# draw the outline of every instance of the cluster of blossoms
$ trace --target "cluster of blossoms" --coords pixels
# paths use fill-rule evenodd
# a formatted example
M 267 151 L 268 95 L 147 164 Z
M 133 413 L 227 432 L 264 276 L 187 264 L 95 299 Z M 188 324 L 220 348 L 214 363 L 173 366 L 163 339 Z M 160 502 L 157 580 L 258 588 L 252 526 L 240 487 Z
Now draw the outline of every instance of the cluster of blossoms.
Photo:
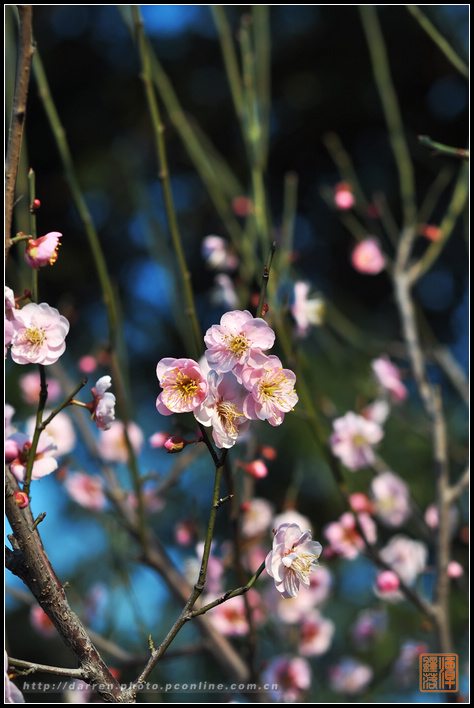
M 254 318 L 250 312 L 234 310 L 223 315 L 219 324 L 209 328 L 204 338 L 207 348 L 205 354 L 208 370 L 207 376 L 203 366 L 194 360 L 185 358 L 164 358 L 157 365 L 157 377 L 163 390 L 158 397 L 156 403 L 157 410 L 165 416 L 173 413 L 192 412 L 199 423 L 213 429 L 213 438 L 217 448 L 230 448 L 236 443 L 239 436 L 247 430 L 252 420 L 266 420 L 273 426 L 279 426 L 283 421 L 285 414 L 292 410 L 298 401 L 298 397 L 294 389 L 296 376 L 291 370 L 284 369 L 278 357 L 264 354 L 274 345 L 275 333 L 262 318 Z

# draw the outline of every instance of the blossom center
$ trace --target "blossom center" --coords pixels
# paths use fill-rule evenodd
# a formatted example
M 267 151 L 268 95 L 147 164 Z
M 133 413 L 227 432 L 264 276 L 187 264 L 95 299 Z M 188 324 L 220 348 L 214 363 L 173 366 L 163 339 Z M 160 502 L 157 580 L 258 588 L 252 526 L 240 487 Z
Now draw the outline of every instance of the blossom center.
M 285 555 L 282 560 L 283 564 L 294 572 L 300 581 L 307 585 L 309 580 L 309 577 L 318 565 L 318 557 L 314 554 L 302 552 L 296 554 L 292 548 Z
M 284 373 L 277 373 L 272 378 L 259 382 L 258 386 L 260 395 L 265 400 L 271 399 L 276 400 L 277 404 L 283 405 L 283 397 L 293 391 L 293 387 L 288 391 L 288 380 Z
M 353 444 L 357 447 L 363 447 L 367 445 L 367 441 L 365 437 L 360 433 L 358 433 L 353 436 Z
M 23 336 L 24 341 L 29 344 L 31 349 L 30 356 L 33 356 L 37 349 L 41 347 L 46 340 L 46 336 L 44 330 L 33 325 L 25 329 Z
M 220 421 L 226 431 L 236 435 L 237 429 L 235 422 L 235 419 L 242 417 L 242 413 L 238 409 L 235 404 L 226 401 L 222 401 L 216 406 Z
M 194 396 L 198 392 L 199 388 L 197 380 L 192 378 L 178 370 L 176 377 L 176 381 L 173 385 L 173 388 L 179 396 L 181 398 L 186 402 Z
M 227 335 L 225 339 L 226 339 L 227 347 L 232 353 L 235 357 L 239 359 L 248 349 L 250 345 L 248 339 L 241 333 L 235 336 L 231 335 Z

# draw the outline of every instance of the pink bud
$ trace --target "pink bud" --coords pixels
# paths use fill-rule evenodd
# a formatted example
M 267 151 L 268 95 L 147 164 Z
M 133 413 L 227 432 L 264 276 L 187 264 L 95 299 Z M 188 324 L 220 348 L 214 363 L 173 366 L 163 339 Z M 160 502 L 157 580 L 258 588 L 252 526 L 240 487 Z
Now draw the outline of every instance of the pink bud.
M 172 436 L 167 439 L 164 444 L 165 449 L 170 453 L 177 453 L 182 451 L 186 444 L 186 441 L 182 437 L 178 436 Z
M 388 570 L 381 572 L 377 578 L 376 582 L 378 589 L 382 592 L 393 592 L 399 588 L 400 582 L 398 575 L 395 572 Z
M 354 196 L 351 189 L 349 183 L 341 182 L 335 186 L 334 193 L 334 200 L 335 204 L 338 208 L 342 210 L 346 210 L 350 209 L 354 206 L 355 202 Z
M 17 491 L 14 493 L 14 497 L 16 501 L 16 502 L 20 508 L 24 508 L 28 506 L 29 504 L 29 499 L 27 494 L 21 491 Z
M 449 577 L 453 578 L 457 578 L 462 576 L 464 572 L 463 567 L 456 561 L 451 561 L 448 565 L 447 569 L 447 573 Z
M 261 479 L 267 476 L 268 471 L 265 463 L 261 460 L 255 460 L 255 461 L 242 465 L 246 472 L 257 479 Z
M 356 512 L 366 512 L 370 514 L 374 512 L 373 506 L 367 496 L 363 493 L 355 493 L 351 495 L 349 499 L 352 510 Z

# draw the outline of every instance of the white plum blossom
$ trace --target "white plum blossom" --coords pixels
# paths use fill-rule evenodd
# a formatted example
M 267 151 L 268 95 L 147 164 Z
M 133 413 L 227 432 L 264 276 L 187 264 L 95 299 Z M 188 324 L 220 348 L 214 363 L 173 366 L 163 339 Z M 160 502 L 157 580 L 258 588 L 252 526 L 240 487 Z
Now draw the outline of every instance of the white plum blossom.
M 374 501 L 376 513 L 382 522 L 389 526 L 400 526 L 411 514 L 411 510 L 409 490 L 407 485 L 402 478 L 392 472 L 388 471 L 376 476 L 371 483 L 371 490 Z
M 69 321 L 54 308 L 45 303 L 29 303 L 19 310 L 15 311 L 14 330 L 11 342 L 11 354 L 13 361 L 19 364 L 29 364 L 36 363 L 46 365 L 54 364 L 64 352 L 66 347 L 65 339 L 70 327 Z
M 402 401 L 407 398 L 408 392 L 401 380 L 400 371 L 390 360 L 386 355 L 372 361 L 371 366 L 375 376 L 381 388 L 389 393 L 395 401 Z
M 317 326 L 323 323 L 325 307 L 324 300 L 320 297 L 308 298 L 310 290 L 310 285 L 302 281 L 297 281 L 294 286 L 294 302 L 291 306 L 291 311 L 296 323 L 298 336 L 303 337 L 307 335 L 311 326 Z
M 415 540 L 401 534 L 398 534 L 390 539 L 388 543 L 380 552 L 380 557 L 407 585 L 412 586 L 418 576 L 425 568 L 428 557 L 428 551 L 427 547 L 423 542 Z
M 307 589 L 310 585 L 310 575 L 319 567 L 318 560 L 322 550 L 321 543 L 312 540 L 310 529 L 303 532 L 297 524 L 282 524 L 276 532 L 273 541 L 273 548 L 266 557 L 265 566 L 267 572 L 274 580 L 276 588 L 284 598 L 296 597 L 301 582 Z

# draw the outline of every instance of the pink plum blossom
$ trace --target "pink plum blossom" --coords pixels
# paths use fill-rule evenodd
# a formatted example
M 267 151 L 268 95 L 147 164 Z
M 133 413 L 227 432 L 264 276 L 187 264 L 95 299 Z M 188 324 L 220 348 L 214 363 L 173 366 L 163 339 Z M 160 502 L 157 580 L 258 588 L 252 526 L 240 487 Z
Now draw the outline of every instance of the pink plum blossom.
M 390 413 L 390 405 L 386 400 L 382 399 L 375 399 L 373 402 L 363 408 L 362 413 L 363 417 L 376 423 L 381 426 L 385 423 Z
M 371 483 L 371 492 L 374 500 L 375 510 L 376 514 L 384 524 L 394 527 L 399 526 L 411 515 L 410 495 L 408 487 L 402 478 L 392 472 L 387 471 L 376 476 Z
M 330 445 L 335 456 L 339 458 L 347 468 L 354 471 L 373 463 L 375 458 L 372 447 L 383 438 L 384 432 L 378 424 L 352 412 L 348 412 L 345 416 L 333 420 L 333 433 L 330 437 Z
M 351 257 L 352 263 L 355 269 L 364 274 L 379 274 L 385 267 L 385 258 L 381 250 L 379 240 L 372 236 L 366 238 L 357 244 L 352 252 Z
M 98 429 L 104 431 L 109 430 L 113 421 L 115 420 L 115 407 L 116 399 L 114 395 L 106 390 L 112 385 L 111 376 L 102 376 L 96 383 L 92 390 L 94 398 L 93 404 L 91 408 L 91 419 L 95 422 Z
M 250 392 L 244 403 L 244 413 L 250 420 L 267 420 L 273 426 L 278 426 L 283 422 L 285 414 L 292 410 L 299 400 L 294 388 L 296 380 L 295 374 L 290 370 L 282 368 L 281 361 L 274 355 L 267 356 L 261 353 L 254 356 L 252 365 L 244 367 L 242 373 L 242 380 L 245 386 Z
M 5 286 L 5 326 L 4 330 L 5 342 L 5 358 L 7 354 L 7 350 L 11 343 L 15 330 L 13 322 L 15 317 L 15 306 L 16 308 L 14 293 L 9 287 Z
M 368 649 L 377 638 L 383 635 L 387 631 L 388 619 L 387 613 L 385 609 L 365 609 L 360 612 L 354 624 L 351 628 L 351 635 L 358 649 Z
M 194 411 L 205 399 L 208 387 L 207 382 L 197 362 L 191 359 L 183 358 L 179 359 L 165 358 L 158 363 L 156 371 L 160 385 L 163 389 L 156 401 L 156 406 L 159 413 L 163 415 L 170 415 L 174 412 L 178 413 Z
M 212 609 L 208 615 L 211 622 L 218 631 L 225 636 L 242 636 L 248 634 L 249 628 L 246 611 L 246 604 L 243 596 L 241 595 L 230 599 Z M 246 595 L 251 609 L 253 620 L 260 623 L 263 619 L 260 597 L 255 591 L 250 590 Z M 216 599 L 211 596 L 205 596 L 202 600 L 202 606 Z
M 75 447 L 77 438 L 73 424 L 69 415 L 63 411 L 59 411 L 47 426 L 47 433 L 49 437 L 53 439 L 56 446 L 56 456 L 61 457 L 70 453 Z M 26 423 L 26 432 L 32 439 L 36 425 L 36 416 L 31 416 Z M 43 413 L 43 419 L 46 420 L 52 411 L 46 410 Z M 45 432 L 43 430 L 40 435 L 40 442 Z
M 79 359 L 78 364 L 77 363 L 79 369 L 82 373 L 89 374 L 93 373 L 97 367 L 98 363 L 97 359 L 91 355 L 85 355 Z
M 287 703 L 301 702 L 305 692 L 311 685 L 311 669 L 309 663 L 303 657 L 277 656 L 270 660 L 262 675 L 263 681 L 271 686 L 269 693 L 274 702 Z
M 39 373 L 35 372 L 31 372 L 20 377 L 19 381 L 23 400 L 27 403 L 34 405 L 38 404 L 41 385 L 41 381 Z M 61 394 L 61 387 L 58 381 L 53 378 L 48 378 L 47 383 L 48 397 L 48 401 L 54 402 L 60 398 Z
M 58 256 L 57 249 L 60 244 L 59 240 L 63 235 L 58 232 L 51 232 L 37 239 L 29 238 L 26 246 L 25 257 L 26 261 L 30 267 L 36 270 L 47 265 L 53 265 L 56 261 Z
M 352 657 L 345 657 L 336 665 L 329 668 L 329 676 L 330 686 L 333 692 L 350 695 L 357 695 L 363 693 L 373 679 L 373 671 L 371 667 Z
M 212 435 L 217 448 L 230 448 L 236 443 L 239 435 L 249 429 L 250 421 L 246 419 L 242 411 L 247 392 L 237 381 L 231 372 L 221 373 L 211 370 L 208 375 L 207 380 L 208 386 L 207 395 L 201 403 L 193 411 L 195 419 L 204 426 L 212 426 L 213 430 Z
M 95 511 L 99 511 L 105 508 L 107 504 L 107 499 L 104 493 L 104 484 L 102 478 L 97 476 L 93 476 L 80 472 L 69 472 L 64 482 L 64 485 L 68 493 L 73 500 L 84 507 Z
M 54 308 L 45 303 L 38 304 L 34 303 L 29 303 L 15 313 L 14 330 L 11 345 L 11 354 L 13 361 L 19 364 L 29 364 L 34 363 L 49 365 L 55 363 L 64 352 L 66 347 L 65 339 L 70 327 L 68 320 L 64 317 Z
M 207 349 L 205 353 L 209 366 L 219 373 L 228 372 L 249 362 L 255 353 L 268 350 L 273 346 L 275 339 L 275 333 L 262 318 L 254 318 L 249 311 L 234 310 L 226 313 L 221 318 L 219 325 L 214 325 L 208 329 L 204 338 Z M 236 375 L 239 376 L 239 369 L 237 368 Z
M 100 454 L 103 460 L 113 462 L 127 462 L 129 458 L 129 453 L 124 434 L 124 423 L 115 420 L 111 425 L 108 431 L 101 431 L 98 444 Z M 130 442 L 135 453 L 138 454 L 142 446 L 144 438 L 143 432 L 134 422 L 130 422 L 127 427 L 127 431 Z
M 282 524 L 276 532 L 273 541 L 273 548 L 266 557 L 265 566 L 267 572 L 274 580 L 276 588 L 285 598 L 296 597 L 301 583 L 308 588 L 310 584 L 310 576 L 319 566 L 318 561 L 322 548 L 320 543 L 312 540 L 310 529 L 303 532 L 297 524 Z
M 377 597 L 387 602 L 394 603 L 401 601 L 403 599 L 403 595 L 399 588 L 400 588 L 400 578 L 393 570 L 384 570 L 377 575 L 374 587 L 374 592 Z
M 324 300 L 320 297 L 316 297 L 309 299 L 310 285 L 301 281 L 297 281 L 294 286 L 294 302 L 291 308 L 291 312 L 295 320 L 297 328 L 296 331 L 297 335 L 303 337 L 307 335 L 311 326 L 321 325 L 323 321 L 325 307 Z
M 345 512 L 338 521 L 328 524 L 323 531 L 330 544 L 330 551 L 348 559 L 355 559 L 365 547 L 364 541 L 357 527 L 355 515 L 350 512 Z M 361 512 L 357 516 L 360 525 L 369 543 L 374 543 L 376 539 L 376 527 L 371 517 L 366 512 Z
M 401 380 L 400 370 L 390 361 L 388 357 L 384 356 L 372 361 L 372 369 L 379 384 L 383 389 L 389 392 L 395 401 L 402 401 L 407 398 L 408 392 Z
M 266 464 L 262 460 L 258 459 L 252 461 L 248 463 L 241 463 L 239 464 L 248 474 L 256 479 L 262 479 L 266 477 L 268 473 L 268 470 Z
M 406 584 L 412 586 L 419 574 L 425 569 L 428 556 L 428 551 L 426 546 L 423 542 L 415 540 L 401 534 L 398 534 L 390 539 L 388 543 L 380 552 L 380 557 L 387 565 L 391 567 Z
M 152 448 L 160 448 L 164 446 L 166 441 L 170 438 L 170 434 L 162 431 L 158 431 L 152 435 L 149 439 L 149 443 Z
M 318 610 L 313 610 L 302 617 L 300 628 L 300 636 L 298 644 L 299 653 L 305 656 L 319 656 L 327 652 L 331 644 L 335 629 L 334 622 L 322 616 Z
M 57 448 L 55 441 L 46 431 L 42 431 L 38 443 L 32 470 L 32 480 L 36 480 L 52 473 L 58 468 L 58 462 L 56 458 Z M 18 481 L 23 482 L 26 472 L 28 454 L 31 448 L 31 439 L 28 435 L 21 433 L 15 433 L 9 437 L 17 443 L 19 451 L 18 457 L 10 463 L 10 469 Z

